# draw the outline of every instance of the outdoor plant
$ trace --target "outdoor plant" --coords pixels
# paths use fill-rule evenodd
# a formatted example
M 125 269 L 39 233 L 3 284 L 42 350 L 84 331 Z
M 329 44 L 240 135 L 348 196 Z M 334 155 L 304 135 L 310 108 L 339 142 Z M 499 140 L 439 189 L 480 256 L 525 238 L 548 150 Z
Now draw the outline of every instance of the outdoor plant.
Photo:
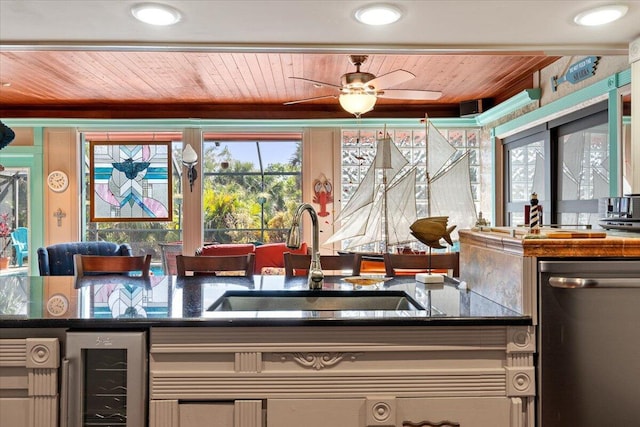
M 8 250 L 11 243 L 10 235 L 11 231 L 9 217 L 9 213 L 0 214 L 0 257 L 9 257 Z

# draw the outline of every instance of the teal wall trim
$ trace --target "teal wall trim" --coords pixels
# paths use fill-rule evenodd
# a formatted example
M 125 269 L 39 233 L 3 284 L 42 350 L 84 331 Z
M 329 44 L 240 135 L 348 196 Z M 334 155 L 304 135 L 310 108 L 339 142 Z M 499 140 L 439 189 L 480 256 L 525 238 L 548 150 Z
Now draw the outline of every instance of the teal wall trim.
M 207 128 L 218 130 L 251 130 L 256 131 L 265 130 L 282 129 L 299 130 L 305 128 L 326 128 L 330 127 L 345 128 L 377 128 L 386 126 L 390 128 L 419 128 L 424 126 L 420 119 L 357 119 L 313 120 L 226 120 L 204 119 L 116 119 L 34 119 L 30 118 L 26 119 L 15 118 L 3 120 L 7 125 L 15 127 L 74 127 L 81 131 L 90 130 L 108 130 L 112 131 L 125 130 L 142 130 L 167 131 L 192 127 Z M 449 128 L 478 127 L 475 118 L 434 118 L 430 121 L 437 127 Z
M 491 184 L 493 189 L 497 189 L 497 176 L 498 172 L 497 168 L 503 168 L 502 164 L 498 165 L 495 160 L 497 159 L 497 150 L 502 148 L 503 146 L 497 147 L 494 129 L 490 129 L 490 143 L 492 148 L 491 150 L 493 166 L 493 171 L 491 180 Z M 492 212 L 491 224 L 497 225 L 496 213 L 498 208 L 497 203 L 497 198 L 496 191 L 491 191 L 492 199 L 491 206 L 493 207 Z
M 540 88 L 534 88 L 532 89 L 527 89 L 519 94 L 512 97 L 500 104 L 475 117 L 478 125 L 484 125 L 496 121 L 509 114 L 535 101 L 539 100 L 541 96 L 541 92 Z
M 619 194 L 620 179 L 619 174 L 620 169 L 618 166 L 621 153 L 621 137 L 622 123 L 620 119 L 620 110 L 622 106 L 621 100 L 618 94 L 618 87 L 616 86 L 609 91 L 608 106 L 608 123 L 609 145 L 609 195 L 614 196 Z
M 42 206 L 44 206 L 43 181 L 43 164 L 42 135 L 40 131 L 40 144 L 36 144 L 38 132 L 34 134 L 34 146 L 13 146 L 9 145 L 2 150 L 2 164 L 7 168 L 14 168 L 27 169 L 29 176 L 29 211 L 30 215 L 29 222 L 29 260 L 28 258 L 29 272 L 32 275 L 39 275 L 36 253 L 36 249 L 42 246 L 44 241 L 44 215 Z
M 497 138 L 512 134 L 515 130 L 526 129 L 528 124 L 545 122 L 547 117 L 553 116 L 576 105 L 595 100 L 608 100 L 608 105 L 609 162 L 610 178 L 609 195 L 618 195 L 621 190 L 621 184 L 619 171 L 621 131 L 620 111 L 622 107 L 618 89 L 631 83 L 631 70 L 627 69 L 575 92 L 506 123 L 492 129 L 492 135 Z
M 546 118 L 582 103 L 588 102 L 595 99 L 603 100 L 607 98 L 612 90 L 625 85 L 630 81 L 630 70 L 625 70 L 577 91 L 508 122 L 495 127 L 495 131 L 496 137 L 500 138 L 513 132 L 518 129 L 525 128 L 530 124 L 544 122 Z

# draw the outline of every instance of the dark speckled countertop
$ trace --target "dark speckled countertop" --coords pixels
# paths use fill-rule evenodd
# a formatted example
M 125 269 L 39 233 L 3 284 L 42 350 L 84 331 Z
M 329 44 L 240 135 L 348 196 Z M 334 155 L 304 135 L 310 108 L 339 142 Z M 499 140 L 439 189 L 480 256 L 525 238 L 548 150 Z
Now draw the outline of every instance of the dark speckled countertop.
M 169 276 L 153 276 L 148 279 L 107 276 L 85 278 L 83 282 L 76 284 L 73 277 L 62 276 L 38 277 L 0 277 L 0 328 L 32 327 L 39 328 L 139 328 L 173 326 L 223 326 L 354 325 L 530 325 L 533 320 L 467 289 L 452 279 L 441 285 L 427 285 L 415 281 L 414 277 L 395 278 L 373 286 L 355 286 L 337 277 L 326 277 L 323 291 L 308 291 L 305 277 L 287 278 L 280 276 L 256 276 L 252 279 L 237 277 L 206 277 L 180 278 Z M 326 291 L 365 296 L 366 292 L 404 292 L 422 307 L 417 310 L 348 310 L 332 311 L 324 310 L 302 311 L 293 310 L 271 311 L 213 311 L 207 310 L 227 291 L 245 291 L 261 293 L 277 291 L 306 291 L 314 296 Z

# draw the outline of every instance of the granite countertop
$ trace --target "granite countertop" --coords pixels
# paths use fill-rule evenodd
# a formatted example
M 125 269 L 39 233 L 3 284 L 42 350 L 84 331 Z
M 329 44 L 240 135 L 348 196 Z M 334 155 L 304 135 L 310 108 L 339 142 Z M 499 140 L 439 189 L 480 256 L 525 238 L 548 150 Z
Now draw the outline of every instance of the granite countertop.
M 372 286 L 355 286 L 338 277 L 327 277 L 322 291 L 308 291 L 306 277 L 286 278 L 282 276 L 256 276 L 252 279 L 241 277 L 218 277 L 204 276 L 188 278 L 169 276 L 153 276 L 147 279 L 116 276 L 103 276 L 88 278 L 77 284 L 72 276 L 28 277 L 0 277 L 0 328 L 30 327 L 69 328 L 142 328 L 160 326 L 240 326 L 334 325 L 531 325 L 531 316 L 525 316 L 467 289 L 464 284 L 449 278 L 444 284 L 428 285 L 415 281 L 414 276 L 393 278 Z M 273 291 L 311 293 L 313 297 L 337 292 L 341 296 L 361 297 L 370 292 L 405 293 L 412 300 L 420 305 L 419 309 L 351 309 L 347 310 L 218 311 L 207 310 L 227 291 L 264 293 Z
M 640 233 L 619 231 L 589 230 L 573 230 L 550 228 L 542 228 L 539 235 L 530 235 L 527 228 L 493 227 L 482 227 L 477 229 L 459 231 L 461 243 L 469 243 L 501 250 L 529 257 L 640 257 Z M 554 238 L 548 237 L 560 232 L 571 233 L 579 237 L 565 238 Z M 590 233 L 595 234 L 604 234 L 604 237 L 585 237 Z

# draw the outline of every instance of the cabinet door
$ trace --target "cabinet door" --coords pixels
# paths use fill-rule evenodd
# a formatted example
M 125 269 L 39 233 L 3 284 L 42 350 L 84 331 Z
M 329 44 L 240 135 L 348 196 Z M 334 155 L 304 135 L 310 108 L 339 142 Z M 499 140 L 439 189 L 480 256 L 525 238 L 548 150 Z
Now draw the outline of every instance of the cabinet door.
M 59 401 L 58 396 L 58 371 L 60 364 L 60 347 L 58 338 L 18 338 L 16 339 L 0 339 L 0 427 L 53 427 L 57 426 Z M 13 332 L 3 333 L 9 335 Z
M 488 398 L 403 398 L 397 399 L 397 427 L 404 427 L 420 426 L 427 427 L 436 426 L 448 421 L 452 426 L 469 427 L 508 427 L 510 423 L 510 406 L 509 399 L 502 397 Z
M 328 427 L 363 427 L 364 421 L 365 399 L 326 399 L 316 398 L 314 399 L 269 399 L 267 405 L 267 427 Z

